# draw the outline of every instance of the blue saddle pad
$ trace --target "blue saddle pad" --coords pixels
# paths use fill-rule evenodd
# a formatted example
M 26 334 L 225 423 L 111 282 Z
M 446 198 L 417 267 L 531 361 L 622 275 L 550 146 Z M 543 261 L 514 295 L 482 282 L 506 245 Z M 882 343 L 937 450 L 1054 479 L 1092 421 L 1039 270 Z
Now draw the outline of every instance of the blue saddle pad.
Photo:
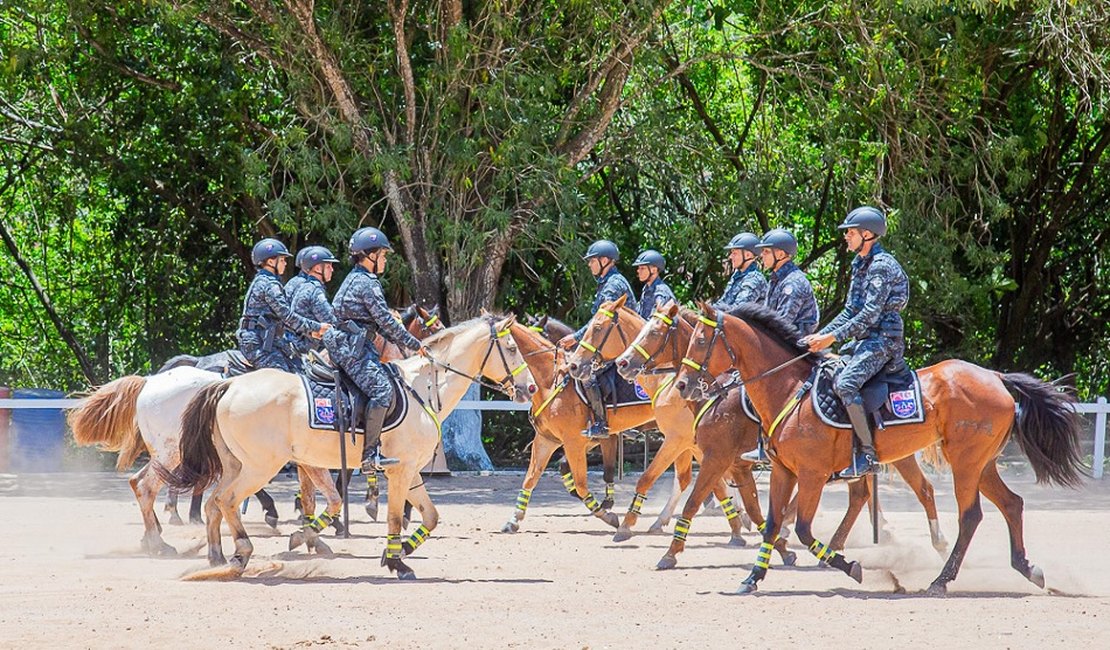
M 615 365 L 611 364 L 599 374 L 599 380 L 603 403 L 610 408 L 616 408 L 630 406 L 636 406 L 651 403 L 651 396 L 637 383 L 624 380 L 617 372 Z M 583 401 L 588 403 L 582 383 L 575 379 L 574 384 L 575 390 Z
M 884 370 L 867 382 L 861 390 L 865 411 L 873 417 L 878 427 L 923 422 L 925 414 L 921 394 L 920 381 L 916 373 L 904 365 L 893 373 Z M 852 428 L 842 401 L 831 389 L 835 374 L 844 364 L 837 362 L 823 364 L 817 370 L 817 376 L 811 391 L 811 397 L 814 407 L 822 421 L 837 428 Z
M 322 369 L 318 365 L 316 371 L 301 375 L 308 401 L 309 427 L 313 429 L 336 431 L 336 422 L 335 393 L 337 389 L 334 380 L 328 381 L 325 374 L 318 372 Z M 393 364 L 385 364 L 387 375 L 393 387 L 394 398 L 383 424 L 383 432 L 397 427 L 407 414 L 409 407 L 408 391 L 400 377 L 399 372 Z M 353 391 L 345 391 L 342 401 L 345 411 L 346 421 L 353 424 L 352 428 L 355 433 L 364 433 L 364 423 L 367 400 L 365 395 L 348 381 L 344 384 L 352 386 Z M 326 371 L 339 372 L 333 368 L 322 368 Z

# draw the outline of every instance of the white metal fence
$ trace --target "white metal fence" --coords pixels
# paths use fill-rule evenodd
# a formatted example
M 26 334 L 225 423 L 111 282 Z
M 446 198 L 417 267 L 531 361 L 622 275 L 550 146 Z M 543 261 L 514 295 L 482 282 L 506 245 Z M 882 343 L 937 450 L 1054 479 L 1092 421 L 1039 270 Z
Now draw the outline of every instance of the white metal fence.
M 1076 404 L 1075 408 L 1078 413 L 1095 415 L 1093 450 L 1093 477 L 1097 479 L 1103 478 L 1106 455 L 1107 417 L 1110 412 L 1110 405 L 1106 397 L 1100 397 L 1094 402 Z M 63 409 L 76 407 L 82 400 L 77 399 L 0 399 L 0 409 Z M 480 400 L 462 400 L 457 408 L 461 410 L 500 411 L 522 411 L 530 409 L 530 405 L 501 400 L 494 401 Z

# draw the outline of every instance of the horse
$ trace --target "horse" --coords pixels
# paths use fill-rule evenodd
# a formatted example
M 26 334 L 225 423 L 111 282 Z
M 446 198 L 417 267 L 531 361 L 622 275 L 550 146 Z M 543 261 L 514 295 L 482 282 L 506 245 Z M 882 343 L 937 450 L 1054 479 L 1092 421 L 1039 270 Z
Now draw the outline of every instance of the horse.
M 154 470 L 176 490 L 216 484 L 205 505 L 209 563 L 220 568 L 212 576 L 238 577 L 249 563 L 253 548 L 235 505 L 291 460 L 309 468 L 339 468 L 342 450 L 355 459 L 361 454 L 361 442 L 342 435 L 338 446 L 336 434 L 310 430 L 308 406 L 299 376 L 267 368 L 205 386 L 190 403 L 182 417 L 181 462 L 174 470 L 155 462 Z M 524 401 L 538 389 L 509 332 L 516 319 L 484 316 L 441 331 L 425 340 L 429 358 L 414 357 L 394 362 L 414 402 L 398 425 L 382 435 L 382 452 L 401 461 L 385 470 L 389 486 L 387 543 L 382 563 L 401 579 L 415 579 L 415 572 L 402 560 L 428 539 L 439 518 L 422 482 L 415 481 L 421 468 L 431 459 L 440 437 L 439 422 L 454 409 L 477 374 L 504 385 L 515 400 Z M 412 499 L 422 513 L 423 524 L 405 541 L 400 540 L 404 501 Z M 231 530 L 236 551 L 228 562 L 221 547 L 221 521 L 225 518 Z M 333 518 L 339 515 L 339 503 L 329 503 L 324 515 Z
M 601 451 L 603 466 L 603 479 L 605 483 L 605 495 L 601 502 L 603 509 L 608 510 L 613 507 L 615 496 L 615 483 L 619 438 L 609 437 L 600 441 L 598 446 Z M 570 326 L 559 320 L 546 315 L 539 317 L 532 315 L 525 315 L 525 324 L 528 328 L 543 335 L 547 340 L 553 343 L 557 342 L 574 331 Z M 578 498 L 573 483 L 567 477 L 572 477 L 569 464 L 564 454 L 558 464 L 559 472 L 563 480 L 564 487 L 571 496 Z
M 969 544 L 982 517 L 980 493 L 996 504 L 1006 521 L 1010 536 L 1011 566 L 1034 585 L 1045 588 L 1044 572 L 1028 561 L 1023 541 L 1023 501 L 1000 478 L 996 460 L 1008 440 L 1013 436 L 1030 461 L 1038 483 L 1078 486 L 1082 479 L 1078 419 L 1072 406 L 1073 398 L 1053 385 L 1023 373 L 1000 373 L 960 360 L 949 360 L 918 370 L 925 418 L 921 423 L 905 423 L 875 431 L 875 444 L 880 463 L 892 463 L 938 442 L 951 468 L 959 516 L 959 534 L 946 563 L 925 594 L 945 595 L 949 582 L 956 578 Z M 767 449 L 772 461 L 769 514 L 761 548 L 751 572 L 738 588 L 738 594 L 752 594 L 766 575 L 771 545 L 778 535 L 787 501 L 796 485 L 798 508 L 795 534 L 820 562 L 838 569 L 861 584 L 863 567 L 813 537 L 811 526 L 823 488 L 830 476 L 851 461 L 853 432 L 824 424 L 803 389 L 823 359 L 798 342 L 798 331 L 779 316 L 761 305 L 743 305 L 726 314 L 703 302 L 699 304 L 702 313 L 674 384 L 687 399 L 703 399 L 720 390 L 720 378 L 738 372 L 762 421 L 769 422 Z
M 730 475 L 753 519 L 761 530 L 765 524 L 760 512 L 751 463 L 739 459 L 741 453 L 755 446 L 761 425 L 743 413 L 740 390 L 731 390 L 717 398 L 696 404 L 696 417 L 679 420 L 673 432 L 667 432 L 668 440 L 700 448 L 700 468 L 694 488 L 683 510 L 680 528 L 688 530 L 700 504 L 726 474 Z M 615 358 L 618 371 L 627 380 L 638 377 L 645 382 L 652 377 L 663 377 L 666 382 L 673 381 L 697 321 L 698 314 L 672 303 L 656 312 L 646 321 L 626 307 L 617 313 L 617 319 L 611 319 L 614 327 L 639 328 L 630 338 L 632 343 Z M 947 544 L 938 525 L 933 487 L 921 471 L 915 456 L 911 455 L 896 462 L 895 467 L 914 491 L 926 512 L 934 547 L 942 553 Z M 867 481 L 857 480 L 849 484 L 849 507 L 829 546 L 834 550 L 841 550 L 863 506 L 871 497 Z M 678 525 L 670 547 L 659 563 L 658 568 L 674 568 L 678 554 L 685 549 L 685 533 L 680 534 Z M 684 397 L 666 385 L 657 401 L 657 412 L 668 402 L 685 403 Z M 620 345 L 596 345 L 600 358 L 608 360 Z M 637 486 L 638 494 L 646 494 L 652 483 Z

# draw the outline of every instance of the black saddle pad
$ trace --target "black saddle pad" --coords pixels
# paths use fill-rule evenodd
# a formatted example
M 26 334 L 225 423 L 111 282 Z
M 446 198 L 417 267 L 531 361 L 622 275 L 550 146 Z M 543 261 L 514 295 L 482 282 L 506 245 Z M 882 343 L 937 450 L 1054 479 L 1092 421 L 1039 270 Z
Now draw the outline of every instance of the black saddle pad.
M 305 387 L 308 401 L 309 427 L 314 429 L 335 431 L 337 418 L 335 396 L 337 388 L 335 378 L 340 371 L 336 368 L 314 360 L 306 365 L 306 372 L 300 376 Z M 383 432 L 395 428 L 407 416 L 409 405 L 408 391 L 402 380 L 396 367 L 392 364 L 385 364 L 387 375 L 393 387 L 394 398 L 383 424 Z M 367 406 L 367 396 L 350 380 L 342 382 L 343 389 L 342 402 L 347 423 L 354 423 L 350 428 L 356 433 L 364 433 L 364 425 Z
M 878 426 L 886 426 L 921 422 L 925 419 L 919 377 L 903 363 L 897 370 L 890 371 L 886 368 L 866 383 L 861 390 L 865 411 L 870 414 Z M 817 414 L 826 424 L 840 428 L 851 428 L 844 405 L 831 388 L 835 374 L 844 364 L 838 361 L 824 364 L 817 369 L 817 377 L 811 390 L 811 397 Z
M 756 412 L 748 394 L 745 386 L 740 387 L 742 397 L 741 404 L 742 402 L 743 411 L 746 416 L 754 422 L 761 423 L 761 420 Z
M 618 373 L 615 365 L 611 364 L 599 374 L 599 380 L 603 402 L 607 407 L 614 408 L 650 404 L 652 398 L 638 383 L 625 381 Z M 582 383 L 575 379 L 574 386 L 576 391 L 581 398 L 588 403 Z

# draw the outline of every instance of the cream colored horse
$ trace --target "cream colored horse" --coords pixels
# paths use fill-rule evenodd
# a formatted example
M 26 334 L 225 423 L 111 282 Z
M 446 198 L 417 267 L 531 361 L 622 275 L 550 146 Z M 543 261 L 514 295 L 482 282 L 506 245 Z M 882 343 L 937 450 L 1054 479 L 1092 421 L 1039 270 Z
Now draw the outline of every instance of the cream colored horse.
M 341 450 L 335 433 L 309 429 L 307 400 L 299 377 L 278 371 L 261 370 L 205 387 L 189 405 L 182 418 L 181 465 L 173 471 L 155 464 L 155 470 L 177 490 L 217 483 L 205 505 L 210 564 L 228 566 L 210 576 L 233 577 L 241 574 L 254 550 L 235 506 L 265 483 L 290 459 L 307 468 L 339 468 Z M 424 401 L 424 409 L 413 400 L 403 422 L 382 435 L 382 453 L 402 461 L 384 470 L 391 487 L 388 494 L 387 545 L 382 563 L 402 579 L 415 579 L 414 573 L 401 559 L 425 541 L 438 522 L 438 515 L 422 483 L 414 486 L 420 470 L 432 457 L 440 437 L 438 423 L 456 407 L 476 374 L 505 385 L 516 401 L 527 401 L 537 387 L 509 331 L 515 319 L 484 316 L 438 333 L 425 341 L 431 358 L 411 358 L 395 362 L 403 379 Z M 423 524 L 403 544 L 400 538 L 405 500 L 411 500 L 422 513 Z M 220 525 L 225 517 L 232 532 L 236 551 L 228 564 L 222 551 Z M 343 436 L 348 458 L 360 457 L 362 439 Z M 330 505 L 326 514 L 334 518 L 339 512 Z

